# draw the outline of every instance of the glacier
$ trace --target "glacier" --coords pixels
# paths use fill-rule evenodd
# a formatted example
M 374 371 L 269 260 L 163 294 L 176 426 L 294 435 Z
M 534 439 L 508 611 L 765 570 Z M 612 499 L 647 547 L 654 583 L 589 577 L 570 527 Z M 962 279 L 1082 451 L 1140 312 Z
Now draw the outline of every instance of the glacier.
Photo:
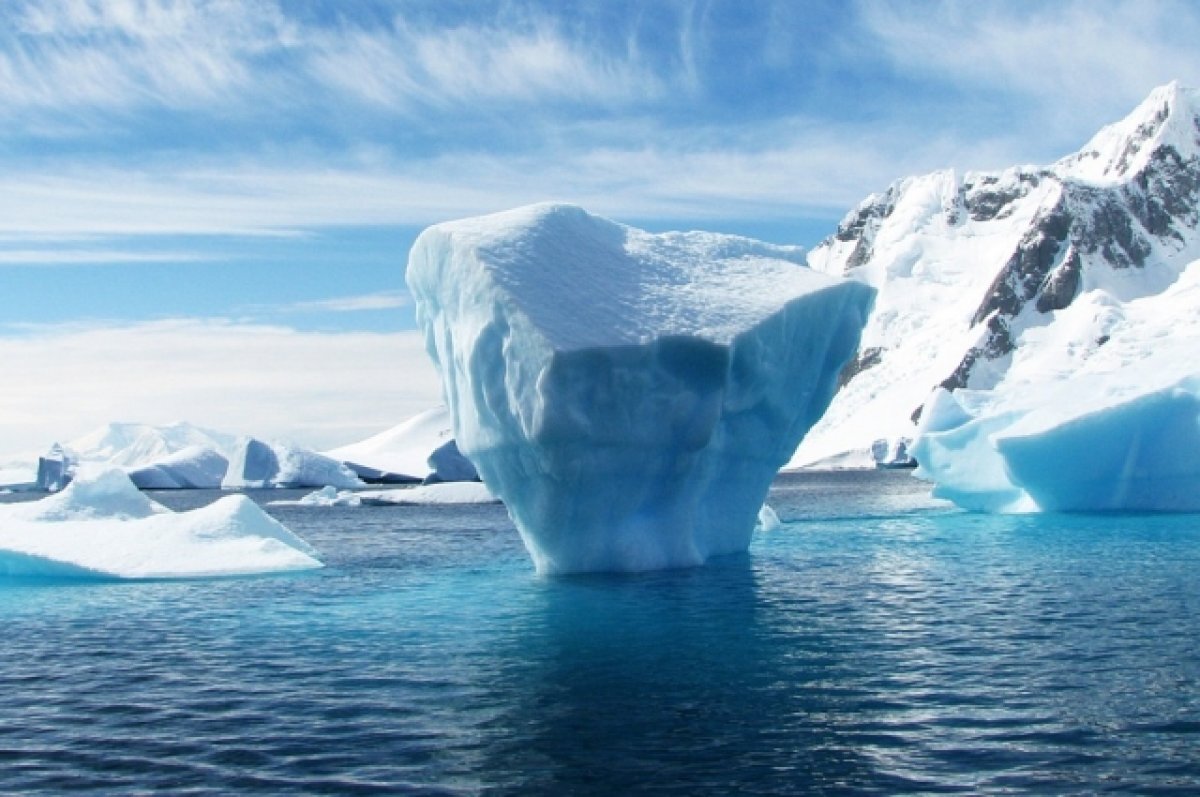
M 185 512 L 173 512 L 143 495 L 121 469 L 91 471 L 85 468 L 64 490 L 38 501 L 0 506 L 0 576 L 143 579 L 214 577 L 297 571 L 323 567 L 314 549 L 244 496 L 227 496 L 208 506 Z
M 699 565 L 712 556 L 746 550 L 772 478 L 825 409 L 835 390 L 838 373 L 854 353 L 875 293 L 869 286 L 816 273 L 803 266 L 803 250 L 708 232 L 652 234 L 600 218 L 572 205 L 540 204 L 493 215 L 432 226 L 420 235 L 410 253 L 406 276 L 429 354 L 438 365 L 457 443 L 487 485 L 506 504 L 538 572 L 633 571 Z

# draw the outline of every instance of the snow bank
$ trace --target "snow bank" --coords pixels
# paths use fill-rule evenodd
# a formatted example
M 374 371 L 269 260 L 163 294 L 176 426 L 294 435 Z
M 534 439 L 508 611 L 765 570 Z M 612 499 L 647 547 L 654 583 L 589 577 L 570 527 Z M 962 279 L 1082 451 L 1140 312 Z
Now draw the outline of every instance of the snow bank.
M 229 467 L 221 486 L 227 489 L 266 488 L 294 488 L 331 486 L 339 488 L 361 487 L 362 483 L 354 472 L 340 462 L 318 453 L 277 443 L 270 443 L 252 438 L 243 438 L 230 458 Z
M 122 471 L 110 470 L 95 474 L 81 473 L 64 491 L 36 502 L 0 506 L 0 575 L 138 578 L 172 578 L 225 576 L 302 570 L 322 567 L 311 547 L 243 496 L 229 496 L 201 509 L 175 513 L 143 496 Z
M 504 500 L 539 572 L 656 569 L 700 564 L 713 555 L 746 550 L 770 482 L 832 398 L 838 372 L 854 352 L 875 291 L 804 269 L 800 249 L 705 233 L 648 234 L 563 205 L 537 205 L 487 217 L 439 225 L 422 232 L 409 257 L 408 278 L 428 350 L 440 369 L 457 441 L 489 487 Z

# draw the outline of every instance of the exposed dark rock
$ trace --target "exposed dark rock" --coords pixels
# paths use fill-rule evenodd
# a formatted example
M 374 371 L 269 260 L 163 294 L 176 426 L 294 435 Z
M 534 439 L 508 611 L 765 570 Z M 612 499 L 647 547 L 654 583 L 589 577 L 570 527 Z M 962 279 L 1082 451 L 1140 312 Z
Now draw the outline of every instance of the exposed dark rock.
M 837 385 L 839 390 L 847 384 L 859 373 L 877 365 L 881 362 L 884 349 L 880 347 L 865 347 L 859 351 L 853 359 L 845 365 L 839 375 Z
M 975 364 L 982 360 L 994 360 L 1007 355 L 1016 349 L 1008 321 L 997 312 L 987 320 L 987 326 L 983 342 L 969 349 L 953 373 L 940 383 L 941 387 L 951 391 L 968 386 Z
M 1051 271 L 1039 289 L 1035 306 L 1039 312 L 1044 313 L 1064 309 L 1069 306 L 1079 292 L 1082 276 L 1082 270 L 1080 258 L 1074 246 L 1070 246 L 1062 263 Z
M 1035 218 L 1032 227 L 1023 237 L 1017 249 L 997 276 L 971 321 L 971 326 L 976 326 L 995 313 L 1010 317 L 1017 315 L 1026 303 L 1034 297 L 1053 269 L 1070 231 L 1072 219 L 1064 201 L 1060 199 L 1051 209 Z

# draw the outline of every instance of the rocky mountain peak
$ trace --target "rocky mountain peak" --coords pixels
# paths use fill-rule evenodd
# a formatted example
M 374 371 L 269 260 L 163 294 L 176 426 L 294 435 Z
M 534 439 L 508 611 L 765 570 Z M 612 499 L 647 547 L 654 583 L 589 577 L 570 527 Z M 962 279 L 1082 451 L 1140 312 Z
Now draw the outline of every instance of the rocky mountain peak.
M 1078 152 L 1059 161 L 1054 167 L 1062 177 L 1098 183 L 1112 183 L 1132 178 L 1141 172 L 1156 158 L 1168 157 L 1166 149 L 1173 150 L 1172 157 L 1181 160 L 1192 160 L 1200 155 L 1200 91 L 1186 87 L 1175 81 L 1156 89 L 1124 119 L 1103 128 Z

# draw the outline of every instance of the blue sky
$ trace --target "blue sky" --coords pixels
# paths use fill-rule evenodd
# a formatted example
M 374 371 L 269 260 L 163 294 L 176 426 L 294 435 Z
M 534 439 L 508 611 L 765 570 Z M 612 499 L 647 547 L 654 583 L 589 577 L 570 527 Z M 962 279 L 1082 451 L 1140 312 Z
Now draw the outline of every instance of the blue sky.
M 458 2 L 454 0 L 328 1 L 7 0 L 0 42 L 0 353 L 10 365 L 0 392 L 0 452 L 35 449 L 111 420 L 189 420 L 323 447 L 394 424 L 436 399 L 436 381 L 412 344 L 412 313 L 403 286 L 403 262 L 414 235 L 428 223 L 549 199 L 573 201 L 604 215 L 650 229 L 704 228 L 811 246 L 831 232 L 850 206 L 899 177 L 941 168 L 986 169 L 1056 160 L 1129 111 L 1155 86 L 1173 80 L 1200 83 L 1200 7 L 1188 2 L 803 2 L 796 0 Z M 317 355 L 349 368 L 338 399 Z M 195 386 L 206 374 L 221 393 L 201 400 Z

